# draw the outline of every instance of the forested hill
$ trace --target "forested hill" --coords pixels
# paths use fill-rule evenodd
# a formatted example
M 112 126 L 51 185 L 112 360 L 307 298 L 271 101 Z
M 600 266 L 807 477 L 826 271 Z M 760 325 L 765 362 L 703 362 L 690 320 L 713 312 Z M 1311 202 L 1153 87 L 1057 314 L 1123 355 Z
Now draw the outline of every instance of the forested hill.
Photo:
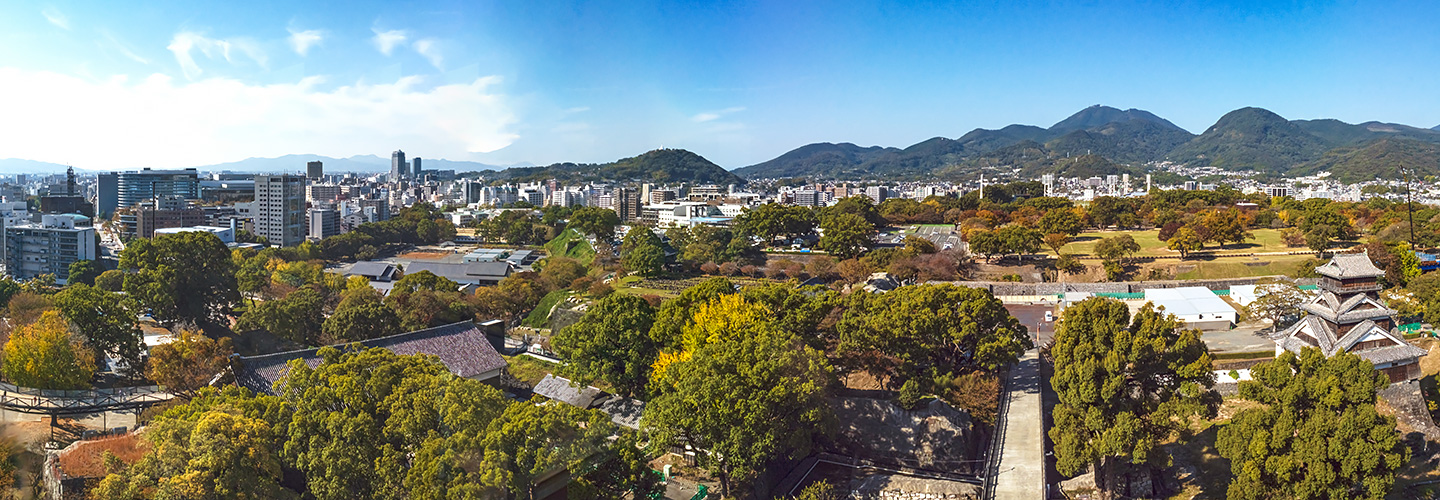
M 1322 157 L 1295 168 L 1291 173 L 1297 175 L 1307 175 L 1322 172 L 1330 172 L 1333 179 L 1341 182 L 1352 183 L 1379 178 L 1394 179 L 1402 178 L 1401 167 L 1411 170 L 1411 178 L 1423 178 L 1427 176 L 1440 176 L 1440 144 L 1402 137 L 1379 139 L 1360 147 L 1338 148 L 1325 153 Z
M 971 178 L 988 169 L 1006 171 L 1018 168 L 1027 175 L 1050 173 L 1071 175 L 1061 170 L 1068 160 L 1091 155 L 1107 161 L 1103 164 L 1087 158 L 1079 171 L 1143 171 L 1148 163 L 1164 161 L 1237 170 L 1254 170 L 1274 174 L 1317 171 L 1324 164 L 1343 169 L 1359 164 L 1375 165 L 1379 158 L 1402 157 L 1412 160 L 1424 157 L 1425 143 L 1440 144 L 1440 127 L 1429 129 L 1375 121 L 1353 124 L 1332 119 L 1290 120 L 1263 108 L 1249 107 L 1229 112 L 1201 134 L 1197 136 L 1152 113 L 1137 109 L 1124 110 L 1099 105 L 1086 108 L 1047 128 L 1016 124 L 997 129 L 975 129 L 955 139 L 936 137 L 903 149 L 821 143 L 804 146 L 766 162 L 734 170 L 736 174 L 749 178 L 806 177 L 820 179 L 853 179 L 872 178 L 902 180 L 935 178 L 956 179 Z M 1374 170 L 1387 179 L 1398 177 L 1393 167 Z
M 514 182 L 543 181 L 553 178 L 562 182 L 642 182 L 665 183 L 684 182 L 694 184 L 744 184 L 744 179 L 697 154 L 683 149 L 658 149 L 633 157 L 602 164 L 557 163 L 547 166 L 510 168 L 485 176 L 490 179 Z

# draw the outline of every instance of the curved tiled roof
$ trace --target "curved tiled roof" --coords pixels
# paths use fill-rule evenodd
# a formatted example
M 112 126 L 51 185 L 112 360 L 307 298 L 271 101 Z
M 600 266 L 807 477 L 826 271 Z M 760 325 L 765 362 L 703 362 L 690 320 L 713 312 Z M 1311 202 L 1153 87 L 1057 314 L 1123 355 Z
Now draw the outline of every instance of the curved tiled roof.
M 1329 262 L 1316 268 L 1316 272 L 1323 275 L 1338 279 L 1373 277 L 1384 276 L 1384 271 L 1376 267 L 1366 251 L 1361 253 L 1346 253 L 1334 254 Z
M 359 342 L 361 346 L 385 348 L 399 355 L 428 354 L 437 356 L 451 372 L 458 376 L 469 378 L 505 367 L 507 363 L 496 350 L 484 333 L 470 320 L 406 333 Z M 322 360 L 317 354 L 319 348 L 306 349 L 258 356 L 240 357 L 236 375 L 236 384 L 262 394 L 275 394 L 274 383 L 281 378 L 288 369 L 286 365 L 291 360 L 302 359 L 312 367 L 318 366 Z M 333 347 L 342 348 L 349 344 L 341 344 Z

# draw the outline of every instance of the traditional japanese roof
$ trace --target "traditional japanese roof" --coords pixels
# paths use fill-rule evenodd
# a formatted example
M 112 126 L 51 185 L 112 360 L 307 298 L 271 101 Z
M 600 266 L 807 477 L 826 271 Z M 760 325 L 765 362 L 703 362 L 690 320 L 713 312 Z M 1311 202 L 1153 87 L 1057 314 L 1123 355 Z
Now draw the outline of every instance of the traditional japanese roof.
M 600 403 L 597 409 L 609 415 L 615 424 L 632 429 L 637 430 L 645 407 L 645 402 L 619 396 L 613 396 Z
M 1379 319 L 1392 316 L 1395 312 L 1367 294 L 1360 293 L 1344 298 L 1328 290 L 1322 290 L 1318 296 L 1312 298 L 1301 305 L 1301 309 L 1324 318 L 1335 323 L 1347 324 L 1367 319 Z
M 596 387 L 579 387 L 573 384 L 570 380 L 547 373 L 542 380 L 532 389 L 533 393 L 541 395 L 553 400 L 561 402 L 584 409 L 589 409 L 605 393 Z
M 1330 357 L 1342 351 L 1349 351 L 1377 365 L 1410 359 L 1417 359 L 1428 352 L 1410 344 L 1393 331 L 1382 327 L 1371 320 L 1365 320 L 1351 328 L 1346 334 L 1338 338 L 1332 324 L 1315 315 L 1310 315 L 1273 337 L 1279 347 L 1298 354 L 1304 347 L 1318 347 L 1326 357 Z M 1374 335 L 1382 336 L 1392 341 L 1390 345 L 1356 351 L 1350 351 L 1355 344 Z
M 359 342 L 363 347 L 381 347 L 401 355 L 426 354 L 437 356 L 451 372 L 460 377 L 473 378 L 505 367 L 507 363 L 495 349 L 482 330 L 470 321 L 466 321 L 437 327 Z M 319 366 L 322 360 L 317 354 L 319 347 L 258 356 L 240 357 L 236 377 L 236 384 L 259 393 L 275 394 L 273 386 L 288 370 L 287 363 L 292 360 L 300 359 L 312 367 Z M 333 347 L 344 348 L 346 343 Z
M 1384 276 L 1384 271 L 1376 267 L 1368 255 L 1368 251 L 1360 253 L 1342 253 L 1333 255 L 1329 262 L 1316 268 L 1316 272 L 1322 275 L 1337 279 L 1348 279 Z

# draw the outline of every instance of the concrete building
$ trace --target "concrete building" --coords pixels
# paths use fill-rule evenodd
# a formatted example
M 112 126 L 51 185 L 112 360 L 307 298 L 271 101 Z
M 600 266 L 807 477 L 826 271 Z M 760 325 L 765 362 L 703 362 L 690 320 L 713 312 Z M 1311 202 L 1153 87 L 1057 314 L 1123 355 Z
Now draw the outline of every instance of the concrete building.
M 405 153 L 400 149 L 392 153 L 392 161 L 388 180 L 391 182 L 397 182 L 403 179 L 407 171 L 407 165 Z
M 161 197 L 178 197 L 186 199 L 195 199 L 200 198 L 198 174 L 195 168 L 180 170 L 152 170 L 147 168 L 140 171 L 118 173 L 116 180 L 116 208 L 128 207 Z M 103 199 L 107 197 L 107 193 L 101 192 L 99 198 Z
M 255 200 L 256 206 L 255 223 L 257 235 L 265 237 L 272 245 L 289 246 L 297 245 L 304 241 L 306 232 L 304 186 L 304 178 L 298 176 L 285 174 L 286 175 L 260 175 L 256 177 Z
M 793 193 L 794 201 L 795 205 L 807 207 L 816 207 L 821 206 L 823 198 L 821 192 L 814 190 L 806 189 L 798 190 Z
M 29 223 L 4 228 L 6 273 L 18 280 L 27 280 L 43 274 L 53 274 L 59 284 L 67 284 L 69 265 L 77 261 L 98 259 L 97 233 L 86 216 L 74 215 L 43 215 L 39 224 Z
M 333 236 L 340 234 L 341 217 L 338 210 L 331 208 L 311 208 L 308 213 L 308 237 L 313 240 L 318 240 Z
M 307 173 L 306 178 L 314 180 L 318 180 L 323 178 L 323 162 L 319 161 L 311 161 L 307 163 Z
M 342 196 L 343 191 L 341 186 L 332 184 L 312 184 L 305 187 L 306 193 L 306 200 L 312 203 L 321 202 L 329 202 L 334 201 Z
M 152 238 L 158 229 L 183 227 L 199 225 L 207 222 L 206 214 L 202 209 L 191 205 L 187 200 L 175 196 L 160 197 L 151 202 L 120 209 L 118 215 L 121 236 L 128 238 Z
M 419 157 L 414 157 L 411 162 L 413 167 L 413 179 L 422 179 L 422 159 Z
M 118 174 L 113 172 L 98 174 L 97 189 L 96 216 L 102 219 L 108 219 L 115 211 L 118 207 Z
M 885 186 L 870 186 L 865 189 L 864 195 L 872 199 L 873 202 L 878 205 L 890 197 L 889 194 L 889 188 Z

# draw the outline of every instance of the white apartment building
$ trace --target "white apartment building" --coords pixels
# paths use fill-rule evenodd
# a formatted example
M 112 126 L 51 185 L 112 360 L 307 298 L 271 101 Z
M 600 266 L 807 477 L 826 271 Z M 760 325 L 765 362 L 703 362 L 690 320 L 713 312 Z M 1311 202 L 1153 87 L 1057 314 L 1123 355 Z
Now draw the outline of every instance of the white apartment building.
M 257 175 L 255 179 L 255 220 L 256 234 L 265 237 L 272 245 L 289 246 L 297 245 L 304 241 L 306 234 L 306 219 L 304 189 L 304 176 L 286 175 Z

